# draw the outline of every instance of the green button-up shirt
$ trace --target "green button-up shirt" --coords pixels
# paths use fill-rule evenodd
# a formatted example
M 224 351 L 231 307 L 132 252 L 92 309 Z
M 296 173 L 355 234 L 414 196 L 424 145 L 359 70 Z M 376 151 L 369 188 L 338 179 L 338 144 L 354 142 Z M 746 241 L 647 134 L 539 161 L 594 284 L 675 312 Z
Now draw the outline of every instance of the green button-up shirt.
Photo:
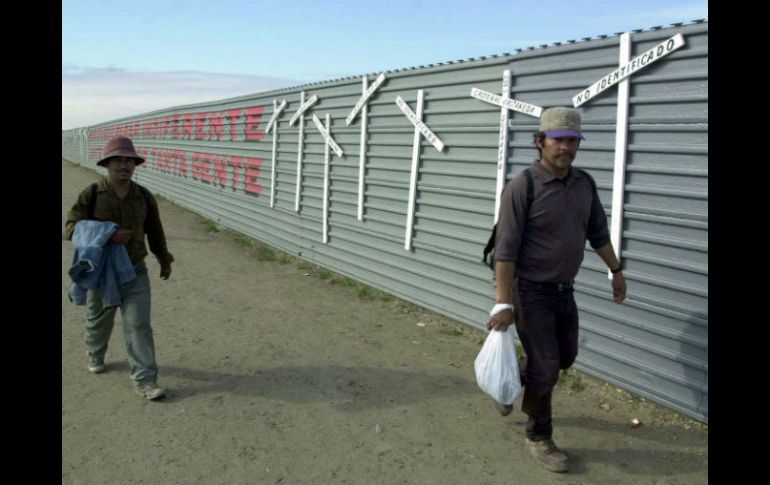
M 132 262 L 136 264 L 143 260 L 148 253 L 145 243 L 145 234 L 149 243 L 150 249 L 157 259 L 161 266 L 166 266 L 175 260 L 168 251 L 165 236 L 159 214 L 157 202 L 150 192 L 145 190 L 150 202 L 149 208 L 136 183 L 132 181 L 128 193 L 123 199 L 119 198 L 104 176 L 97 183 L 97 199 L 94 207 L 93 220 L 116 222 L 121 229 L 127 229 L 133 232 L 131 239 L 125 244 L 129 256 Z M 65 227 L 65 237 L 70 241 L 76 224 L 80 220 L 88 219 L 88 208 L 91 197 L 91 188 L 89 185 L 80 193 L 76 202 L 69 211 Z

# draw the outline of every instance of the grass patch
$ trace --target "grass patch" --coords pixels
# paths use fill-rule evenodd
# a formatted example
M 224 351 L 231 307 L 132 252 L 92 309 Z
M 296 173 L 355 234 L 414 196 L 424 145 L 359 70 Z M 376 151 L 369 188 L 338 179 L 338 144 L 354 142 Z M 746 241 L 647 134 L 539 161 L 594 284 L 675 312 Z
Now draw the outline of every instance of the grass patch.
M 301 270 L 307 271 L 312 270 L 314 269 L 314 265 L 308 262 L 303 260 L 299 260 L 297 263 L 297 268 Z
M 239 233 L 233 233 L 233 239 L 235 243 L 244 248 L 248 248 L 252 246 L 252 240 L 248 237 Z
M 375 300 L 376 296 L 375 290 L 367 286 L 362 286 L 357 289 L 357 294 L 359 298 L 370 301 Z
M 566 388 L 571 393 L 579 393 L 583 391 L 586 387 L 581 375 L 574 370 L 568 370 L 570 369 L 562 371 L 558 384 Z
M 423 309 L 409 302 L 402 300 L 398 300 L 397 308 L 400 312 L 411 315 L 419 315 L 423 310 Z
M 215 222 L 212 221 L 207 219 L 204 219 L 201 223 L 205 228 L 207 232 L 212 233 L 216 233 L 220 232 L 220 231 Z
M 357 286 L 358 285 L 355 281 L 348 277 L 343 277 L 342 281 L 342 285 L 348 288 L 353 288 Z
M 446 324 L 442 324 L 441 334 L 442 333 L 449 336 L 456 337 L 460 337 L 465 335 L 465 331 L 462 327 L 454 325 L 450 326 Z M 483 338 L 480 342 L 483 343 Z
M 158 201 L 161 201 L 167 203 L 172 203 L 173 205 L 173 202 L 169 199 L 156 192 L 157 193 L 153 193 L 153 197 Z
M 526 354 L 521 344 L 520 343 L 516 343 L 515 346 L 516 354 L 518 358 L 522 358 L 526 356 Z
M 320 269 L 318 273 L 319 278 L 323 280 L 327 280 L 333 277 L 333 273 L 325 269 Z
M 238 246 L 247 250 L 261 262 L 270 261 L 279 261 L 283 264 L 287 264 L 293 260 L 290 256 L 274 249 L 270 246 L 236 231 L 227 229 L 227 233 Z
M 358 285 L 356 282 L 348 277 L 334 276 L 329 282 L 334 285 L 338 285 L 349 288 L 353 288 Z
M 256 256 L 259 261 L 275 261 L 278 259 L 274 250 L 268 246 L 261 243 L 257 243 L 255 250 Z

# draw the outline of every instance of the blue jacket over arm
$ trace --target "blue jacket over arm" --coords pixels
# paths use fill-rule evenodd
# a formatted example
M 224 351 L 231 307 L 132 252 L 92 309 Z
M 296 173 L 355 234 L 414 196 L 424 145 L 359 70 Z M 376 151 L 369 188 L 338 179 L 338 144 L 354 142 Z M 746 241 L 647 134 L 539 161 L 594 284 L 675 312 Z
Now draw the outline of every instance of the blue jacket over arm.
M 87 290 L 95 291 L 102 297 L 105 307 L 121 305 L 121 299 L 118 286 L 136 278 L 136 273 L 124 245 L 108 243 L 109 239 L 118 228 L 116 223 L 91 220 L 81 220 L 75 226 L 72 239 L 75 248 L 74 252 L 73 261 L 68 273 L 72 281 L 69 291 L 70 300 L 78 305 L 85 305 Z

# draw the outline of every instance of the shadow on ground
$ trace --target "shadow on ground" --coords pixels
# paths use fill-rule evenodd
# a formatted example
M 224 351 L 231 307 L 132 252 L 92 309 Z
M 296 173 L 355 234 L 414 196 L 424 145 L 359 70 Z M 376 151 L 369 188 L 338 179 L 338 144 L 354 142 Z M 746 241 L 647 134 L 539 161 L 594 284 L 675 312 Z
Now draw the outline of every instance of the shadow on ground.
M 686 447 L 700 449 L 704 442 L 692 433 L 683 433 L 681 429 L 674 426 L 658 426 L 633 429 L 623 423 L 589 416 L 568 416 L 556 418 L 556 425 L 561 428 L 574 428 L 578 435 L 591 436 L 592 440 L 572 449 L 565 447 L 564 451 L 572 457 L 571 472 L 577 474 L 589 473 L 588 464 L 592 466 L 601 463 L 615 467 L 628 474 L 647 476 L 663 476 L 702 471 L 707 465 L 707 454 L 681 450 Z
M 297 403 L 330 402 L 337 410 L 354 412 L 369 408 L 379 408 L 413 403 L 449 395 L 480 393 L 473 380 L 438 374 L 429 374 L 381 368 L 324 365 L 318 366 L 283 367 L 257 369 L 251 375 L 233 374 L 172 366 L 160 366 L 161 381 L 165 377 L 172 377 L 182 385 L 170 388 L 166 402 L 177 402 L 203 394 L 223 394 L 255 396 Z M 128 364 L 123 362 L 110 365 L 107 370 L 118 373 L 128 373 Z

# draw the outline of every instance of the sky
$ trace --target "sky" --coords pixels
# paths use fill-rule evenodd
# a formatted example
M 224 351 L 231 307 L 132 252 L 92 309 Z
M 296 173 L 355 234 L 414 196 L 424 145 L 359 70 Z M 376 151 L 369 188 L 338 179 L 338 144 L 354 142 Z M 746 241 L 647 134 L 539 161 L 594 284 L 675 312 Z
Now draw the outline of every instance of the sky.
M 302 84 L 496 54 L 513 53 L 517 49 L 653 27 L 708 18 L 708 0 L 255 0 L 62 0 L 62 129 L 76 128 L 180 105 L 218 100 Z

